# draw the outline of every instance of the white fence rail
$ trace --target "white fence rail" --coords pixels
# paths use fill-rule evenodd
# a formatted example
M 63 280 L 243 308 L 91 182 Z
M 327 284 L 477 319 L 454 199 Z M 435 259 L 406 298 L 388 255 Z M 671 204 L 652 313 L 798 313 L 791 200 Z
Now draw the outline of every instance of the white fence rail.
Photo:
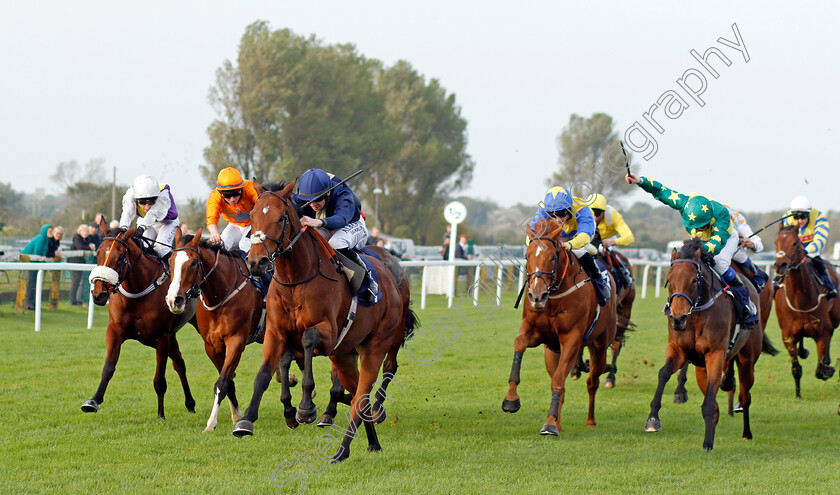
M 486 259 L 484 260 L 457 260 L 453 261 L 433 260 L 404 261 L 400 264 L 405 268 L 421 268 L 420 308 L 425 310 L 427 294 L 431 293 L 447 295 L 448 307 L 452 307 L 458 277 L 456 275 L 458 267 L 474 267 L 472 290 L 468 295 L 472 300 L 474 306 L 478 305 L 479 288 L 495 297 L 496 305 L 500 307 L 505 269 L 512 266 L 519 268 L 516 287 L 517 291 L 525 283 L 525 259 Z M 35 317 L 35 332 L 40 331 L 44 271 L 90 271 L 96 266 L 91 264 L 49 262 L 45 263 L 7 262 L 0 262 L 0 271 L 26 271 L 37 270 Z M 660 290 L 663 285 L 663 272 L 670 266 L 669 262 L 654 262 L 642 259 L 629 259 L 630 263 L 641 272 L 641 297 L 646 298 L 651 269 L 655 270 L 654 297 L 660 297 Z M 92 329 L 94 308 L 91 294 L 88 311 L 87 328 Z M 482 282 L 482 269 L 489 283 L 495 285 L 495 293 L 490 293 L 490 286 Z M 761 264 L 772 277 L 772 263 Z M 494 270 L 494 279 L 489 279 L 488 270 Z

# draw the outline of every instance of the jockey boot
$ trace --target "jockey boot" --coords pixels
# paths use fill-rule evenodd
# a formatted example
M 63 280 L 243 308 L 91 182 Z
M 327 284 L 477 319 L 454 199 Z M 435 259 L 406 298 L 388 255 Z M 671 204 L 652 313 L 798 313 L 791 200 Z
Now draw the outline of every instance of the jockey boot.
M 606 285 L 592 255 L 588 253 L 585 253 L 578 259 L 595 287 L 598 304 L 603 307 L 607 301 L 606 290 Z
M 374 281 L 372 276 L 361 259 L 359 254 L 351 248 L 343 248 L 335 250 L 345 268 L 352 270 L 353 274 L 348 276 L 354 295 L 364 283 L 365 279 L 369 280 L 369 285 L 368 290 L 370 298 L 374 299 L 378 293 L 378 284 Z
M 737 301 L 737 305 L 741 311 L 739 318 L 744 329 L 747 330 L 752 329 L 758 321 L 757 310 L 754 304 L 749 297 L 749 290 L 744 286 L 735 272 L 730 266 L 722 277 L 729 287 Z
M 820 256 L 816 256 L 811 258 L 812 263 L 818 274 L 823 286 L 826 288 L 826 295 L 827 299 L 832 299 L 838 296 L 837 287 L 827 271 L 827 269 L 824 262 Z
M 614 263 L 616 263 L 618 267 L 618 270 L 622 277 L 626 287 L 630 287 L 635 282 L 629 269 L 623 261 L 619 257 L 612 253 L 611 252 L 611 256 L 613 256 Z
M 746 268 L 746 272 L 758 291 L 759 293 L 766 284 L 770 277 L 756 265 L 752 262 L 750 258 L 747 258 L 745 262 L 741 264 Z

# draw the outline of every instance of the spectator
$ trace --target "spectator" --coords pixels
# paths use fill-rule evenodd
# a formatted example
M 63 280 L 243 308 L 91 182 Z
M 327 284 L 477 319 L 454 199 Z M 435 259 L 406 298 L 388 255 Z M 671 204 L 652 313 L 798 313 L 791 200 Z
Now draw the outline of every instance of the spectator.
M 102 241 L 104 236 L 103 235 L 100 228 L 100 220 L 105 216 L 101 213 L 97 213 L 95 217 L 94 222 L 89 225 L 89 234 L 88 238 L 94 245 L 94 251 L 98 248 Z
M 367 238 L 366 245 L 378 245 L 378 241 L 380 240 L 380 233 L 379 228 L 375 227 L 370 230 Z
M 110 229 L 114 229 L 119 228 L 120 225 L 119 220 L 118 220 L 115 219 L 110 222 L 109 227 Z
M 449 260 L 449 255 L 450 237 L 445 237 L 443 245 L 439 248 L 439 252 L 441 255 L 443 260 Z M 455 249 L 455 259 L 467 259 L 464 251 L 460 244 L 456 244 Z
M 459 246 L 461 249 L 462 256 L 459 256 L 463 259 L 473 259 L 473 246 L 471 242 L 469 242 L 466 236 L 462 235 L 459 240 Z M 457 247 L 456 250 L 456 257 L 458 257 L 457 254 Z
M 82 271 L 71 271 L 71 280 L 69 297 L 71 306 L 79 306 L 84 304 L 87 300 L 84 296 L 82 280 L 83 272 Z M 91 251 L 95 250 L 95 246 L 90 235 L 88 225 L 83 224 L 78 227 L 76 234 L 73 236 L 71 249 L 75 251 Z M 86 259 L 84 254 L 79 256 L 69 257 L 66 261 L 74 263 L 85 263 Z
M 46 256 L 50 241 L 53 236 L 53 228 L 48 224 L 44 224 L 41 228 L 39 234 L 32 239 L 24 248 L 20 254 L 24 254 L 42 256 Z M 26 309 L 31 310 L 35 310 L 35 302 L 37 274 L 37 270 L 31 270 L 29 276 L 29 281 L 26 298 Z
M 389 240 L 385 238 L 380 238 L 376 241 L 375 245 L 384 249 L 388 251 L 392 255 L 396 257 L 401 259 L 400 255 L 397 251 L 393 249 L 393 246 Z
M 46 256 L 49 257 L 53 257 L 60 256 L 60 252 L 61 246 L 60 244 L 64 234 L 64 230 L 62 226 L 58 226 L 53 229 L 53 236 L 49 239 L 49 243 Z

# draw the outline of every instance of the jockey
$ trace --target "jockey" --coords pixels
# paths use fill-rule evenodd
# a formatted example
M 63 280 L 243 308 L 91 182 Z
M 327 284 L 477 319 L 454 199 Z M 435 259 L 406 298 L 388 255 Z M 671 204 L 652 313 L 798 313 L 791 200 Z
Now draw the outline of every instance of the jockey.
M 221 170 L 217 177 L 217 187 L 209 194 L 206 210 L 206 217 L 207 229 L 210 234 L 209 241 L 214 243 L 223 242 L 225 247 L 229 251 L 236 247 L 245 252 L 250 251 L 251 243 L 249 233 L 251 224 L 250 213 L 256 202 L 258 196 L 251 180 L 243 180 L 239 170 L 229 167 Z M 220 234 L 217 225 L 221 215 L 228 223 Z
M 179 225 L 178 213 L 168 184 L 161 184 L 152 176 L 142 175 L 136 177 L 132 185 L 125 194 L 122 201 L 123 208 L 119 226 L 124 229 L 128 229 L 133 221 L 137 218 L 135 234 L 131 237 L 138 241 L 141 237 L 153 242 L 155 253 L 162 258 L 171 253 L 176 230 Z
M 339 178 L 320 169 L 309 169 L 302 174 L 298 182 L 297 193 L 291 198 L 301 207 L 308 202 L 312 202 L 300 211 L 302 225 L 317 229 L 328 241 L 330 245 L 340 256 L 341 262 L 354 273 L 350 281 L 354 294 L 367 278 L 370 284 L 368 291 L 373 299 L 378 293 L 378 287 L 355 249 L 360 249 L 365 246 L 368 234 L 364 218 L 361 214 L 361 202 L 346 183 L 339 185 L 327 193 L 327 191 L 341 182 Z
M 739 244 L 738 235 L 732 235 L 733 228 L 729 210 L 722 204 L 700 195 L 685 195 L 670 189 L 658 182 L 646 177 L 639 177 L 629 173 L 625 178 L 628 183 L 635 183 L 658 200 L 681 213 L 683 226 L 692 238 L 698 238 L 705 241 L 703 245 L 707 253 L 714 257 L 714 269 L 729 287 L 744 309 L 741 320 L 745 329 L 751 329 L 758 320 L 756 307 L 750 299 L 748 291 L 730 265 L 733 259 L 740 262 L 747 257 L 745 253 L 738 250 Z
M 609 298 L 608 286 L 588 249 L 595 230 L 595 223 L 590 209 L 584 201 L 572 196 L 564 187 L 553 187 L 548 190 L 540 207 L 535 214 L 530 225 L 532 230 L 537 222 L 544 219 L 550 219 L 558 225 L 562 225 L 563 237 L 572 237 L 567 241 L 562 243 L 565 249 L 574 253 L 587 273 L 596 290 L 598 304 L 603 306 Z
M 632 276 L 623 261 L 611 252 L 610 248 L 614 246 L 626 246 L 634 242 L 634 236 L 629 226 L 625 223 L 621 214 L 607 203 L 607 199 L 602 195 L 597 193 L 587 199 L 599 232 L 600 244 L 609 252 L 614 264 L 618 266 L 617 272 L 623 280 L 624 286 L 628 287 L 633 284 Z M 597 240 L 592 241 L 597 246 Z
M 807 255 L 811 260 L 823 284 L 826 288 L 826 293 L 828 300 L 837 297 L 837 287 L 828 273 L 821 254 L 826 244 L 829 233 L 829 222 L 823 213 L 817 209 L 812 207 L 811 203 L 805 196 L 797 196 L 791 201 L 787 216 L 783 221 L 784 225 L 798 227 L 799 239 L 805 247 Z
M 745 272 L 760 293 L 769 278 L 767 274 L 754 264 L 746 254 L 746 250 L 748 249 L 755 253 L 763 252 L 763 243 L 760 237 L 753 235 L 753 231 L 742 214 L 727 205 L 723 205 L 729 209 L 734 229 L 739 237 L 739 249 L 737 254 L 733 256 L 733 260 L 739 263 L 745 268 Z M 738 253 L 742 253 L 746 257 L 745 261 L 740 261 L 741 255 Z

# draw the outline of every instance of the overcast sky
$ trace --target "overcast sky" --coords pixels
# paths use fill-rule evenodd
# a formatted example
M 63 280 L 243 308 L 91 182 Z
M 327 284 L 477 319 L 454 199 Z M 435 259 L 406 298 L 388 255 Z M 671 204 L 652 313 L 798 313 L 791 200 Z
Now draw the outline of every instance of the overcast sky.
M 636 123 L 656 141 L 657 153 L 635 153 L 633 168 L 682 192 L 700 192 L 748 212 L 785 208 L 793 196 L 805 193 L 821 210 L 840 209 L 837 164 L 832 162 L 838 142 L 840 10 L 836 2 L 696 2 L 424 1 L 158 1 L 1 1 L 0 8 L 0 180 L 28 193 L 39 187 L 61 192 L 48 178 L 61 161 L 103 158 L 109 171 L 116 165 L 118 180 L 127 184 L 139 173 L 149 173 L 170 184 L 176 197 L 205 197 L 209 191 L 196 170 L 208 141 L 205 128 L 217 117 L 206 98 L 223 60 L 235 60 L 245 26 L 257 20 L 268 20 L 272 29 L 288 28 L 301 35 L 313 34 L 327 43 L 353 43 L 362 55 L 390 65 L 403 58 L 428 78 L 436 78 L 455 97 L 468 124 L 469 152 L 476 163 L 474 179 L 466 194 L 508 206 L 518 202 L 536 204 L 546 189 L 545 181 L 557 168 L 556 138 L 573 113 L 585 116 L 602 111 L 614 117 L 620 135 Z M 728 67 L 713 54 L 709 59 L 715 78 L 689 53 L 695 49 L 701 56 L 714 46 L 732 63 Z M 696 89 L 703 83 L 698 74 L 706 81 L 702 107 L 677 81 Z M 661 107 L 650 110 L 664 95 L 670 102 L 670 118 Z M 739 42 L 732 25 L 736 23 L 745 51 L 717 39 Z M 641 148 L 645 137 L 637 130 L 634 142 Z M 645 113 L 664 131 L 657 132 Z

